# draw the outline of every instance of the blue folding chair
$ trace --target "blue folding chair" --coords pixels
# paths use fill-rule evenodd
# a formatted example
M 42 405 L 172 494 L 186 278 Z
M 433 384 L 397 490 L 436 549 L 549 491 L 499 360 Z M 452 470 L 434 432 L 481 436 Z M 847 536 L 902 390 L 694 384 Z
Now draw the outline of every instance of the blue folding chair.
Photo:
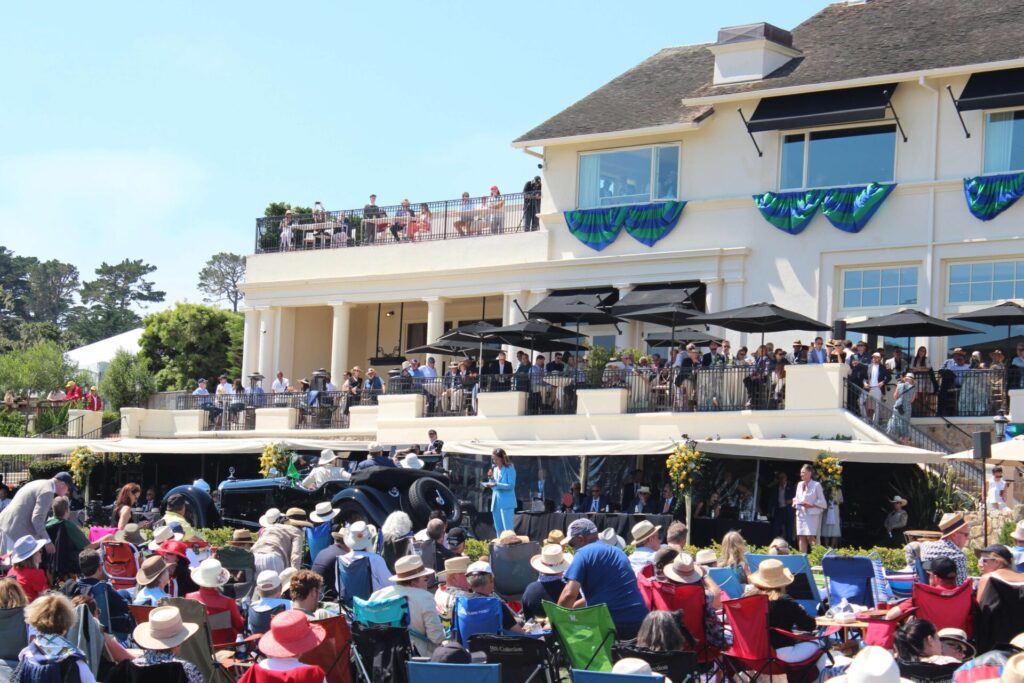
M 503 631 L 503 605 L 500 599 L 495 597 L 480 597 L 470 598 L 462 596 L 455 599 L 452 614 L 452 636 L 468 649 L 471 636 L 480 634 L 493 635 L 501 635 Z
M 846 557 L 834 555 L 825 555 L 822 560 L 822 568 L 826 584 L 830 606 L 835 607 L 844 599 L 851 604 L 873 607 L 875 602 L 873 589 L 874 575 L 874 566 L 868 557 Z
M 794 575 L 794 583 L 787 588 L 787 592 L 811 617 L 816 617 L 821 599 L 820 593 L 816 584 L 806 555 L 799 554 L 783 555 L 764 555 L 747 553 L 746 557 L 748 565 L 751 571 L 756 571 L 761 562 L 767 559 L 777 559 Z
M 372 593 L 372 578 L 369 558 L 363 556 L 355 558 L 346 566 L 339 557 L 336 563 L 336 584 L 339 588 L 339 602 L 347 609 L 352 609 L 354 597 L 367 601 Z
M 664 677 L 660 675 L 646 675 L 620 674 L 605 672 L 601 672 L 571 669 L 571 680 L 575 683 L 656 683 L 660 681 L 664 681 Z
M 744 585 L 740 583 L 738 571 L 734 568 L 730 567 L 716 567 L 707 569 L 710 577 L 722 590 L 731 600 L 742 596 L 744 591 Z
M 378 625 L 398 628 L 407 627 L 409 620 L 409 613 L 407 597 L 402 596 L 372 601 L 353 597 L 353 621 L 366 625 Z
M 428 662 L 407 661 L 409 683 L 451 683 L 455 681 L 462 683 L 500 683 L 500 665 L 494 664 L 448 664 Z
M 310 528 L 305 528 L 305 535 L 309 550 L 311 559 L 315 559 L 318 553 L 329 546 L 333 541 L 331 534 L 330 522 L 325 522 Z

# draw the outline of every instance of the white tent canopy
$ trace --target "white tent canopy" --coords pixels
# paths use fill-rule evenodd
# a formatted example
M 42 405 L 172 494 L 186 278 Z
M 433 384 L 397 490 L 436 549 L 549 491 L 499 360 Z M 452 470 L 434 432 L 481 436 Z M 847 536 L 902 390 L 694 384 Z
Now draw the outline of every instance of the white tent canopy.
M 991 448 L 991 458 L 987 461 L 990 463 L 1002 462 L 1013 463 L 1013 462 L 1020 463 L 1024 462 L 1024 436 L 1017 436 L 1012 439 L 998 443 L 993 444 Z M 973 449 L 969 449 L 946 456 L 947 459 L 960 460 L 973 460 Z
M 79 446 L 85 446 L 95 453 L 179 454 L 214 455 L 260 453 L 266 445 L 275 443 L 292 450 L 318 451 L 327 448 L 339 451 L 359 451 L 367 449 L 369 442 L 325 439 L 265 438 L 204 438 L 170 439 L 135 438 L 91 440 L 82 439 L 0 438 L 0 455 L 66 455 Z
M 140 352 L 140 342 L 144 329 L 138 328 L 68 351 L 69 359 L 83 369 L 88 370 L 98 377 L 104 372 L 107 366 L 119 350 L 125 350 L 134 354 Z

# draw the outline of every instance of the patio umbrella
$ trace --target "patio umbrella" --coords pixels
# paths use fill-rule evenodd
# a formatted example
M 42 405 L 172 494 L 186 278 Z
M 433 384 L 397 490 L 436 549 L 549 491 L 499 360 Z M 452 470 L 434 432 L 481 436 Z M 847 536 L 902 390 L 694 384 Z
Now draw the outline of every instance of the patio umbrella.
M 499 341 L 506 344 L 530 348 L 532 358 L 532 352 L 536 349 L 550 349 L 550 343 L 557 341 L 567 345 L 565 340 L 577 338 L 578 334 L 571 330 L 543 322 L 532 320 L 525 321 L 491 329 L 488 333 L 488 339 Z M 583 348 L 572 343 L 578 349 Z
M 553 294 L 530 309 L 526 316 L 531 320 L 541 319 L 549 322 L 562 324 L 575 323 L 604 324 L 617 322 L 618 318 L 608 313 L 606 303 L 614 294 L 614 290 L 607 291 L 583 291 L 577 292 L 567 291 Z
M 477 349 L 477 344 L 440 339 L 434 343 L 411 348 L 406 351 L 407 354 L 417 353 L 421 353 L 454 356 L 467 356 L 467 351 Z M 491 358 L 495 357 L 500 349 L 492 347 L 483 347 L 482 354 Z
M 672 328 L 672 332 L 670 336 L 670 342 L 674 342 L 676 326 L 701 312 L 682 302 L 671 303 L 654 305 L 649 307 L 636 309 L 628 312 L 620 313 L 620 317 L 630 320 L 668 326 Z
M 1011 337 L 1011 329 L 1013 325 L 1024 325 L 1024 307 L 1014 301 L 1007 301 L 994 306 L 951 317 L 951 319 L 994 326 L 1007 325 L 1007 337 Z
M 713 338 L 708 332 L 698 330 L 691 328 L 681 328 L 670 332 L 658 332 L 649 334 L 644 340 L 649 346 L 660 348 L 666 347 L 671 348 L 678 342 L 694 343 L 700 345 L 708 344 Z
M 478 345 L 481 362 L 484 354 L 484 342 L 489 339 L 488 334 L 498 327 L 485 321 L 479 321 L 477 322 L 455 328 L 444 334 L 436 341 L 455 342 L 467 342 L 473 344 Z
M 860 322 L 847 324 L 848 330 L 891 337 L 932 337 L 976 333 L 976 330 L 928 315 L 922 312 L 912 309 L 903 309 L 895 313 L 881 316 L 872 317 Z
M 797 330 L 814 331 L 831 329 L 827 324 L 767 302 L 759 303 L 719 312 L 699 314 L 688 319 L 689 324 L 699 323 L 709 325 L 716 325 L 735 331 L 755 333 L 760 332 L 763 344 L 765 332 L 777 332 Z

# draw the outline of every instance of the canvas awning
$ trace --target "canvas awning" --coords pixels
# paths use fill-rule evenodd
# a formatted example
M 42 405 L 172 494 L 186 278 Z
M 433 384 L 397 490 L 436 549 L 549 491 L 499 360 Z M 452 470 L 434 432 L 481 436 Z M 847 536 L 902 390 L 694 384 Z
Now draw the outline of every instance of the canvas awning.
M 261 453 L 266 445 L 274 443 L 292 450 L 317 451 L 327 448 L 339 451 L 365 451 L 369 442 L 334 439 L 269 438 L 189 438 L 167 439 L 145 438 L 103 439 L 72 439 L 0 438 L 0 455 L 67 455 L 76 447 L 85 446 L 95 453 L 116 453 L 213 455 Z
M 748 132 L 781 130 L 846 123 L 879 120 L 884 118 L 897 83 L 814 92 L 801 94 L 763 98 L 747 123 Z
M 986 461 L 991 464 L 1006 463 L 1024 463 L 1024 436 L 1018 436 L 1011 439 L 991 445 L 991 458 Z M 954 460 L 973 460 L 973 449 L 972 448 L 946 456 L 947 459 Z
M 634 312 L 655 307 L 676 304 L 681 304 L 698 312 L 704 312 L 705 296 L 705 286 L 699 282 L 682 282 L 638 285 L 611 307 L 610 311 L 613 315 L 624 316 Z
M 957 109 L 963 111 L 990 109 L 1024 105 L 1024 68 L 1018 68 L 976 73 L 971 75 L 960 96 L 956 101 Z

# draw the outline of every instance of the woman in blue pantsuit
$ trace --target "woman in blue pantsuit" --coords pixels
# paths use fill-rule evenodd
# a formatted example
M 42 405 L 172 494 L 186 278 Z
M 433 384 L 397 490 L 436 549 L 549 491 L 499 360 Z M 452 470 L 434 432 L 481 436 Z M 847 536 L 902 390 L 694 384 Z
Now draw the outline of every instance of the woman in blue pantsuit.
M 514 512 L 517 502 L 515 493 L 516 477 L 516 471 L 504 449 L 496 448 L 491 455 L 492 467 L 489 480 L 483 484 L 492 490 L 491 509 L 495 528 L 496 538 L 505 530 L 514 530 Z

